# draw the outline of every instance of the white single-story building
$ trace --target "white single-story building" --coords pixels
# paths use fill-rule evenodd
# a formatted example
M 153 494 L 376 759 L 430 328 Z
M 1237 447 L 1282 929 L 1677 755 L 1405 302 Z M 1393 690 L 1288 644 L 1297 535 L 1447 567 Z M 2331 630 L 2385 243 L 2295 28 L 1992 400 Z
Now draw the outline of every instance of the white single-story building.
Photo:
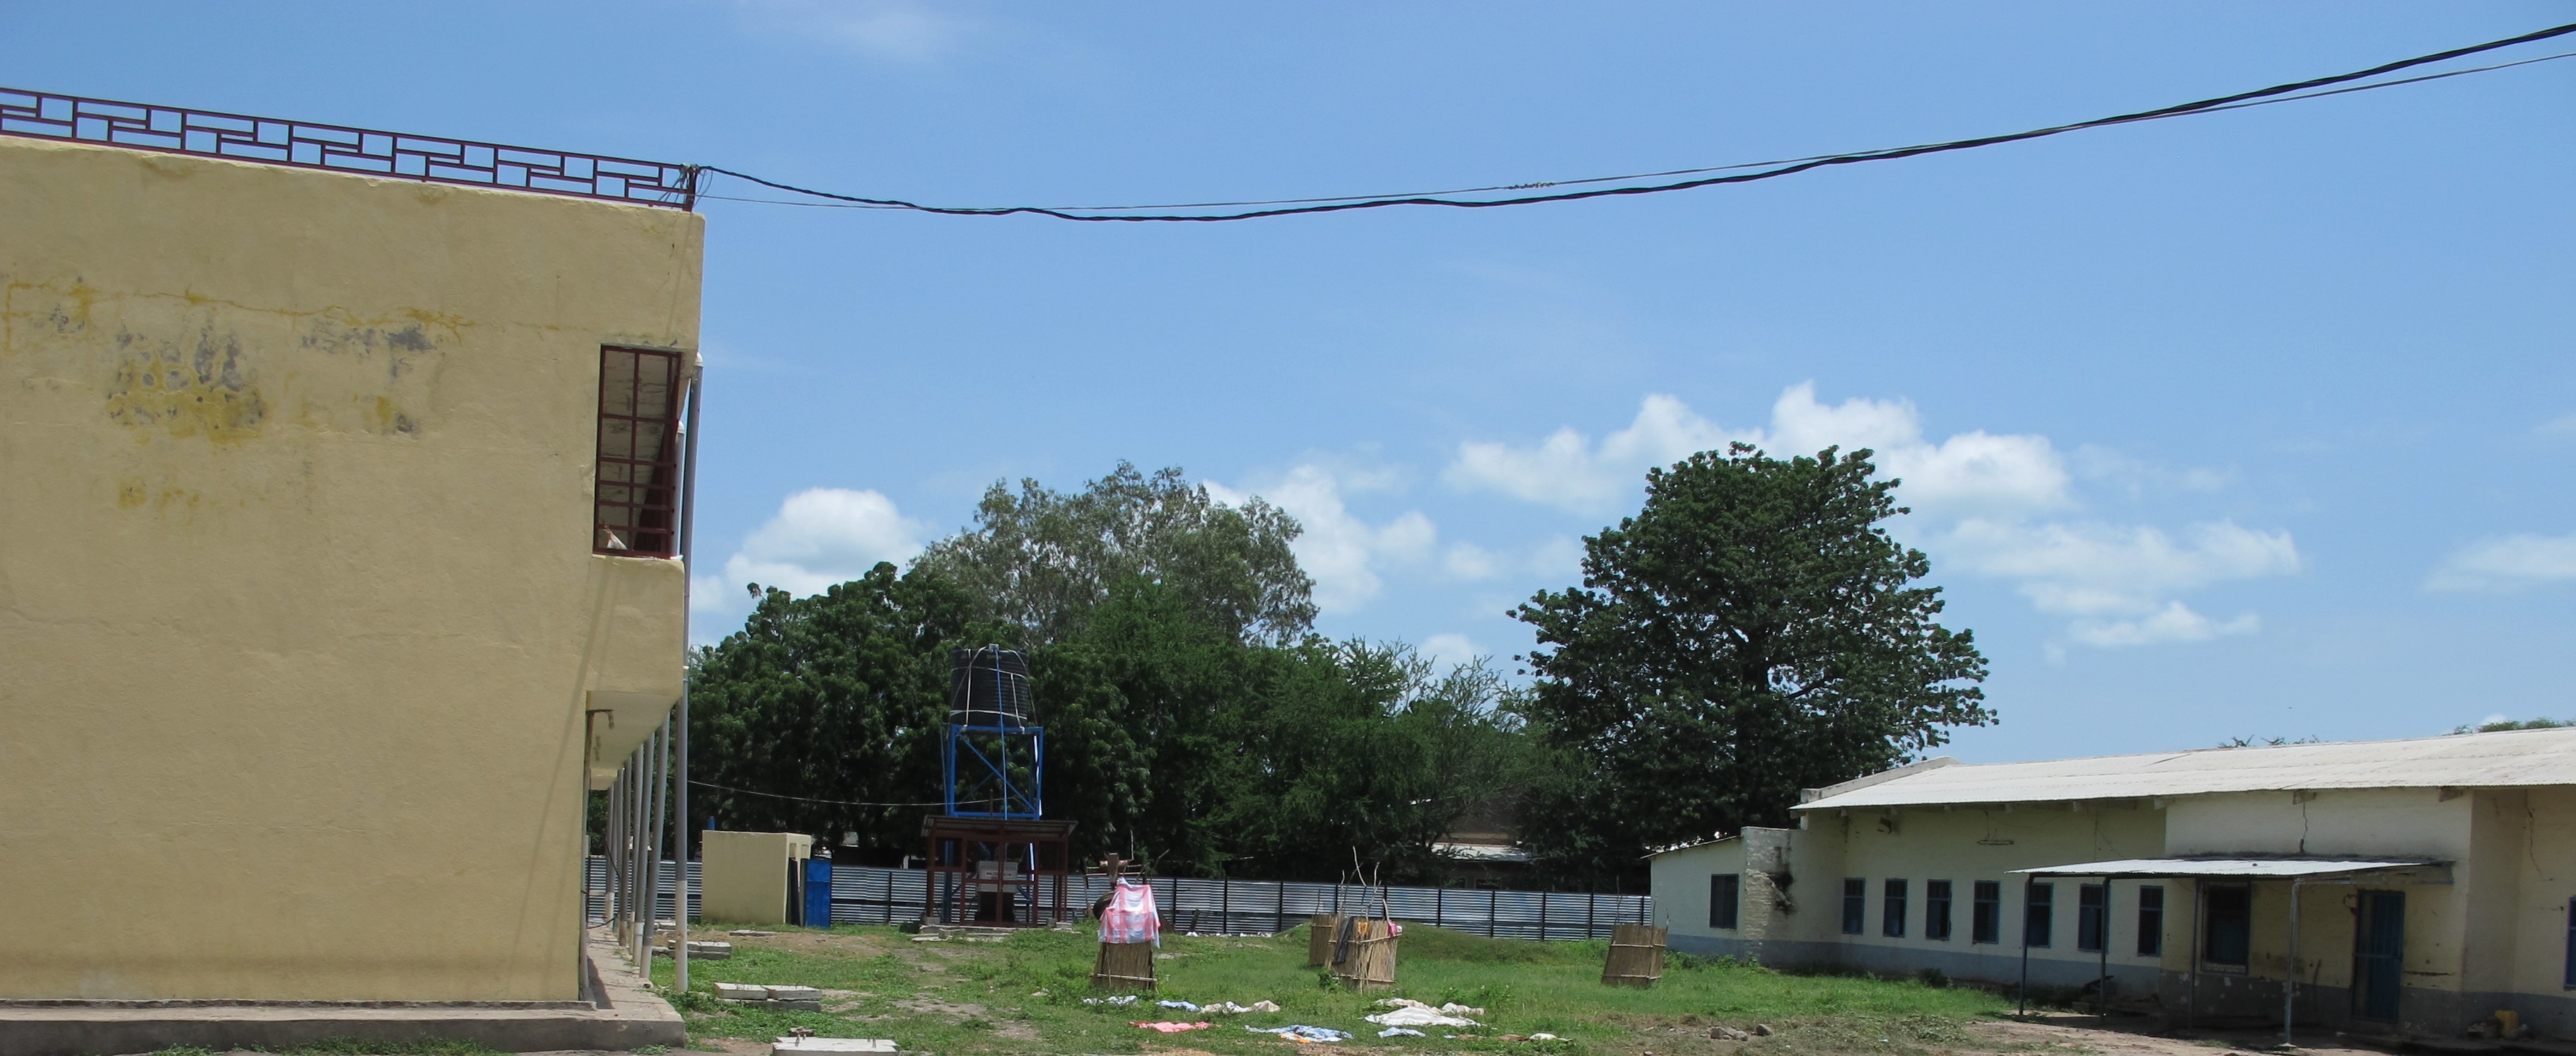
M 2506 1009 L 2549 1036 L 2576 1037 L 2576 729 L 2547 729 L 2386 741 L 2236 748 L 1987 765 L 1938 758 L 1807 793 L 1795 829 L 1758 828 L 1652 855 L 1653 906 L 1676 951 L 1748 957 L 1773 966 L 1819 966 L 2064 988 L 2107 983 L 2119 1003 L 2147 1000 L 2202 1022 L 2260 1016 L 2277 1025 L 2290 1005 L 2297 1025 L 2450 1035 Z

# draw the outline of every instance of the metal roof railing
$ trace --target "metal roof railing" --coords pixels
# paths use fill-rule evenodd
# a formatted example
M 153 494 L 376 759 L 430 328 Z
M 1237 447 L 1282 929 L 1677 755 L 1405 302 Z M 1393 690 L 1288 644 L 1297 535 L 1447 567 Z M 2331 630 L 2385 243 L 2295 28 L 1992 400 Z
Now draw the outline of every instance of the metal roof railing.
M 89 143 L 369 176 L 533 192 L 682 210 L 693 209 L 696 166 L 565 152 L 199 110 L 0 88 L 0 135 Z

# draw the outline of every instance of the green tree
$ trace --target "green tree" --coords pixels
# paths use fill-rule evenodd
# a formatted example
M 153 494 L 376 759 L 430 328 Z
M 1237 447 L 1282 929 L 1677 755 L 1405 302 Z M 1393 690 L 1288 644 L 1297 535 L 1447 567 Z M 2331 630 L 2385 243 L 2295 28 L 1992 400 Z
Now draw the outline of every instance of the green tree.
M 1298 567 L 1290 546 L 1302 529 L 1292 517 L 1256 497 L 1231 507 L 1214 500 L 1204 486 L 1188 483 L 1177 466 L 1147 476 L 1122 460 L 1110 474 L 1069 495 L 1024 478 L 1016 494 L 999 481 L 986 491 L 977 511 L 977 526 L 931 545 L 915 563 L 950 578 L 978 598 L 984 615 L 1021 626 L 1031 647 L 1069 640 L 1118 583 L 1133 577 L 1166 584 L 1207 623 L 1234 639 L 1283 646 L 1305 635 L 1315 615 L 1311 580 Z
M 1884 769 L 1947 740 L 1946 727 L 1992 723 L 1978 687 L 1987 669 L 1968 632 L 1942 627 L 1938 589 L 1914 585 L 1930 571 L 1927 557 L 1894 541 L 1880 524 L 1897 513 L 1893 481 L 1873 481 L 1869 450 L 1777 460 L 1741 444 L 1650 471 L 1641 512 L 1585 540 L 1581 587 L 1538 594 L 1514 614 L 1534 626 L 1539 644 L 1526 659 L 1538 679 L 1523 709 L 1558 766 L 1533 788 L 1526 835 L 1562 877 L 1597 882 L 1636 875 L 1644 848 L 1753 824 L 1784 824 L 1801 791 Z
M 846 830 L 860 832 L 862 853 L 876 861 L 918 851 L 918 820 L 941 791 L 937 736 L 944 721 L 951 649 L 1000 639 L 1016 629 L 976 621 L 973 599 L 954 584 L 918 570 L 900 576 L 892 564 L 880 563 L 860 578 L 801 600 L 773 587 L 764 592 L 743 630 L 698 653 L 691 680 L 692 777 L 707 784 L 693 790 L 691 828 L 702 827 L 710 816 L 728 828 L 802 832 L 835 839 Z

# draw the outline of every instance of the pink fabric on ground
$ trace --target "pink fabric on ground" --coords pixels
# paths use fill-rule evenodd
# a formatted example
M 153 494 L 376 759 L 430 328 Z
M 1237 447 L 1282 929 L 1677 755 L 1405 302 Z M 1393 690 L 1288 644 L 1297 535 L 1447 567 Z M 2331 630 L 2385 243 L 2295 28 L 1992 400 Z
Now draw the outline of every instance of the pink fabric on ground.
M 1168 1034 L 1212 1028 L 1214 1024 L 1207 1022 L 1183 1023 L 1166 1021 L 1152 1022 L 1132 1022 L 1133 1026 Z

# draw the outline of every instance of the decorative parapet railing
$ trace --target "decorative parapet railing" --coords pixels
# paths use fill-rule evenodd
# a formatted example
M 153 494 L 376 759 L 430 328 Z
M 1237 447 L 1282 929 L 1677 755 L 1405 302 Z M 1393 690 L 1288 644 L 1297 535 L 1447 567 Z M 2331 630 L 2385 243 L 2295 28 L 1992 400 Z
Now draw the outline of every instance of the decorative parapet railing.
M 380 177 L 536 192 L 685 210 L 693 207 L 694 166 L 520 147 L 0 88 L 0 135 L 83 142 Z

